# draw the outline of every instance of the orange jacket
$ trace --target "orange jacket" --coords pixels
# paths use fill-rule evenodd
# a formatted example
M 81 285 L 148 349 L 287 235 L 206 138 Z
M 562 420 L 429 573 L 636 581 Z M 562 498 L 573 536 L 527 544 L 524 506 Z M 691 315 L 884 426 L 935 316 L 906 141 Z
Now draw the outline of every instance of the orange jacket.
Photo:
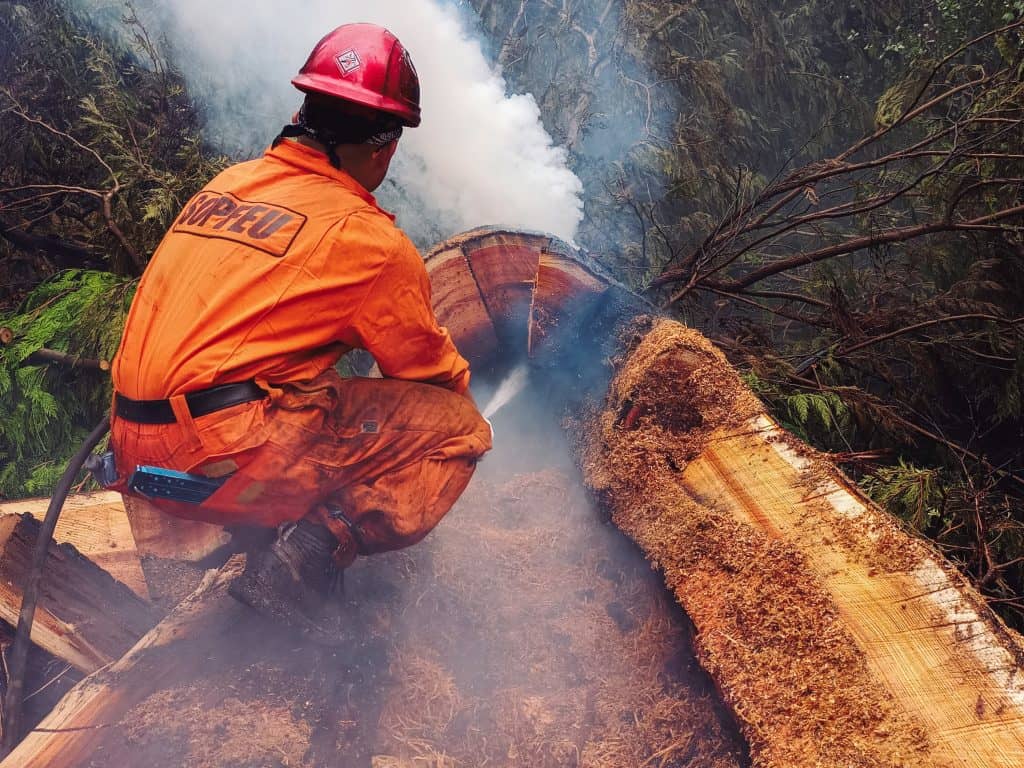
M 321 152 L 287 140 L 257 159 L 224 170 L 187 204 L 156 251 L 138 287 L 113 368 L 114 388 L 133 399 L 158 399 L 246 379 L 277 383 L 314 379 L 353 347 L 370 351 L 385 377 L 432 383 L 464 394 L 469 384 L 469 364 L 458 353 L 446 329 L 439 327 L 432 308 L 429 280 L 417 249 L 394 224 L 394 217 L 379 208 L 373 196 L 346 173 L 332 169 Z

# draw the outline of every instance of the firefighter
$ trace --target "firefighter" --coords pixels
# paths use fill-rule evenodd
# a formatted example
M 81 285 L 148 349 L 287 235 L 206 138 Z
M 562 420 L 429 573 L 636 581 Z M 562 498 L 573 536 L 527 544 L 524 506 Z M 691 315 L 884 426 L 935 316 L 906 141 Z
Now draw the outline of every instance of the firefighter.
M 129 470 L 144 464 L 213 480 L 216 488 L 201 504 L 164 497 L 153 502 L 167 514 L 224 525 L 248 550 L 246 568 L 229 590 L 238 600 L 329 642 L 331 626 L 321 610 L 353 558 L 418 543 L 439 521 L 466 487 L 478 459 L 491 448 L 492 434 L 468 393 L 470 369 L 433 313 L 428 279 L 420 254 L 371 194 L 384 180 L 403 130 L 420 124 L 419 81 L 408 53 L 393 33 L 372 24 L 351 24 L 339 27 L 320 41 L 292 83 L 305 94 L 301 110 L 261 158 L 227 168 L 187 203 L 155 252 L 137 289 L 113 369 L 114 397 L 111 438 L 118 465 L 117 489 L 129 493 Z M 341 356 L 358 347 L 371 352 L 384 378 L 341 378 L 334 367 Z

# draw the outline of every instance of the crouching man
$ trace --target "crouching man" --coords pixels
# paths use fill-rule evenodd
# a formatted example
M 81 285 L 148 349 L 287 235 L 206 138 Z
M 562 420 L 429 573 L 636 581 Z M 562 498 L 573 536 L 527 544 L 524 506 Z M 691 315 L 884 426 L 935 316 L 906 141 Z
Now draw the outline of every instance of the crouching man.
M 245 573 L 230 587 L 231 595 L 263 613 L 278 617 L 322 640 L 326 625 L 318 609 L 353 558 L 418 543 L 440 520 L 466 487 L 478 459 L 491 448 L 492 432 L 468 395 L 469 367 L 433 314 L 428 278 L 420 255 L 371 194 L 384 181 L 403 129 L 420 124 L 419 80 L 406 49 L 388 30 L 369 24 L 341 26 L 322 39 L 292 83 L 306 95 L 301 111 L 262 158 L 227 168 L 189 201 L 157 249 L 139 285 L 113 368 L 115 395 L 111 434 L 123 493 L 135 465 L 153 466 L 214 479 L 221 484 L 201 503 L 159 498 L 154 502 L 164 513 L 224 525 L 249 549 Z M 356 347 L 373 353 L 384 379 L 342 378 L 333 369 L 340 357 Z

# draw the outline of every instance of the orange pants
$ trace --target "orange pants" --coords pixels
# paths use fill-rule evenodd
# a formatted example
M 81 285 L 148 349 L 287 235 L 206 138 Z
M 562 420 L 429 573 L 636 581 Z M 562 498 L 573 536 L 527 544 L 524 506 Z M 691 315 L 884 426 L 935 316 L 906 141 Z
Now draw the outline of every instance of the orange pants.
M 154 499 L 155 506 L 172 515 L 224 525 L 272 526 L 309 515 L 326 524 L 342 539 L 348 528 L 327 518 L 324 507 L 337 506 L 361 531 L 364 554 L 406 547 L 422 539 L 448 511 L 468 484 L 478 459 L 492 447 L 489 428 L 470 399 L 438 386 L 391 379 L 341 378 L 331 369 L 311 381 L 281 385 L 267 400 L 239 405 L 193 419 L 180 396 L 171 401 L 178 422 L 168 425 L 141 425 L 114 418 L 111 439 L 119 469 L 119 490 L 124 491 L 129 471 L 139 463 L 229 479 L 202 506 Z

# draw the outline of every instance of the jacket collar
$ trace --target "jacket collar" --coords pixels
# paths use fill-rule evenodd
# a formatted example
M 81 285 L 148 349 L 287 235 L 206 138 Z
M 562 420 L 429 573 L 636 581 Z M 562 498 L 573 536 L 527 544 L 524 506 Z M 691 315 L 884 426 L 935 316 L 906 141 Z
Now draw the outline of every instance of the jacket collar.
M 380 207 L 375 197 L 350 175 L 346 172 L 330 165 L 324 153 L 295 141 L 286 139 L 265 151 L 265 156 L 307 172 L 323 176 L 331 179 L 362 199 L 393 221 L 395 221 L 394 215 Z

